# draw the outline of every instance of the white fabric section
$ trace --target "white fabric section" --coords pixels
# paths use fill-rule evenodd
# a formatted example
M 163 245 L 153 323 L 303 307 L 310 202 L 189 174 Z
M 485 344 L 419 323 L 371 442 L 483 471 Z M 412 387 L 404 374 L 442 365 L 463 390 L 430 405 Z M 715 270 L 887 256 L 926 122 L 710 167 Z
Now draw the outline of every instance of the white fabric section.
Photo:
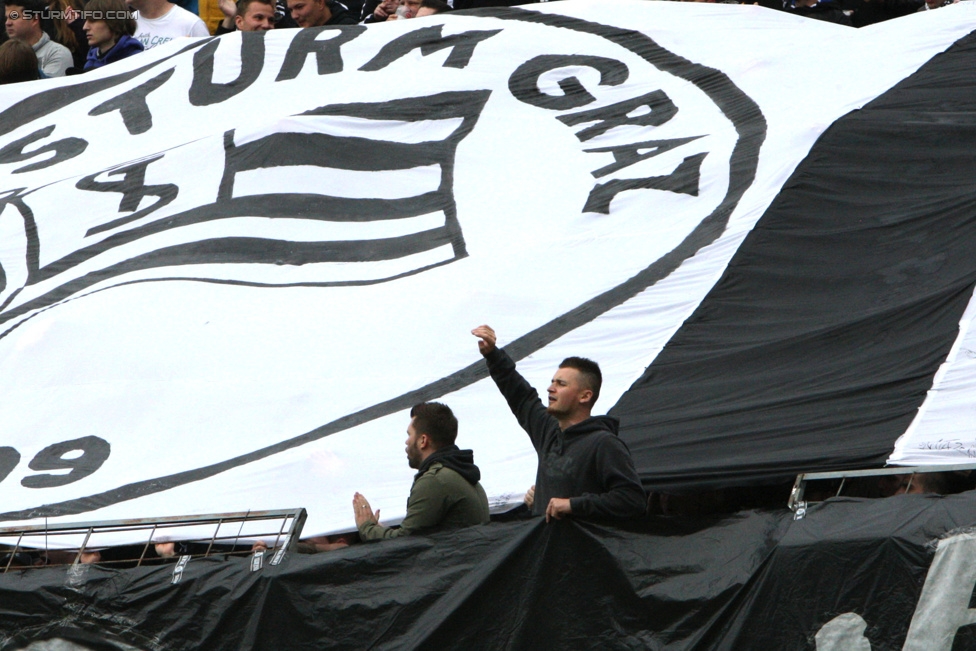
M 871 651 L 871 644 L 864 635 L 867 624 L 861 616 L 855 613 L 843 613 L 824 624 L 815 636 L 816 651 Z
M 280 120 L 281 128 L 293 133 L 326 133 L 348 137 L 363 137 L 412 144 L 444 140 L 460 126 L 463 121 L 459 118 L 440 120 L 422 120 L 415 122 L 406 122 L 394 120 L 380 120 L 343 116 L 297 116 Z M 251 133 L 245 136 L 239 128 L 235 133 L 235 143 L 239 145 L 254 139 L 255 134 Z
M 89 143 L 83 153 L 41 170 L 11 174 L 34 159 L 0 167 L 5 188 L 23 188 L 37 228 L 39 266 L 50 275 L 27 284 L 28 243 L 19 209 L 10 203 L 0 213 L 0 255 L 12 300 L 0 309 L 0 445 L 17 449 L 21 460 L 0 484 L 4 513 L 66 502 L 236 459 L 418 389 L 480 361 L 470 328 L 489 322 L 507 344 L 621 285 L 678 246 L 724 200 L 731 182 L 730 162 L 740 134 L 705 91 L 596 34 L 520 21 L 450 15 L 372 26 L 341 48 L 343 71 L 321 76 L 308 62 L 295 80 L 275 82 L 296 29 L 267 33 L 265 61 L 256 82 L 221 102 L 190 106 L 194 50 L 172 56 L 192 42 L 170 43 L 79 78 L 0 87 L 0 106 L 11 106 L 32 93 L 111 77 L 172 55 L 169 60 L 0 135 L 0 147 L 56 124 L 30 151 L 72 136 Z M 714 284 L 741 242 L 823 130 L 895 84 L 968 31 L 948 9 L 857 31 L 748 6 L 572 0 L 540 6 L 537 10 L 644 32 L 674 55 L 721 72 L 760 108 L 767 126 L 755 179 L 733 211 L 725 231 L 662 280 L 520 361 L 519 369 L 542 392 L 560 359 L 578 354 L 599 360 L 606 380 L 597 410 L 607 410 L 642 372 Z M 236 215 L 170 226 L 170 220 L 214 207 L 225 175 L 225 133 L 234 128 L 237 147 L 277 133 L 317 133 L 438 147 L 462 126 L 460 118 L 410 121 L 411 116 L 295 116 L 322 106 L 354 103 L 387 106 L 396 99 L 491 91 L 473 129 L 459 139 L 450 175 L 431 172 L 403 181 L 399 173 L 345 170 L 344 196 L 405 201 L 431 188 L 428 176 L 440 178 L 453 205 L 398 219 L 384 213 L 359 222 L 348 215 Z M 402 518 L 413 475 L 404 455 L 406 409 L 167 490 L 63 518 L 73 521 L 307 507 L 309 535 L 352 529 L 351 494 L 360 490 L 390 523 Z M 459 446 L 473 449 L 491 502 L 497 510 L 516 504 L 535 477 L 536 455 L 489 379 L 440 396 L 460 418 Z M 137 258 L 150 261 L 167 249 L 222 237 L 235 242 L 364 242 L 415 235 L 447 225 L 456 207 L 459 253 L 448 244 L 389 259 L 297 264 L 244 263 L 203 255 L 184 265 L 169 260 L 111 276 L 107 271 Z M 599 56 L 627 66 L 625 82 L 601 86 L 599 71 L 579 64 L 542 74 L 539 90 L 558 96 L 558 81 L 573 74 L 594 98 L 587 105 L 565 109 L 538 108 L 513 96 L 508 82 L 520 66 L 544 54 Z M 663 91 L 679 111 L 658 127 L 623 125 L 584 142 L 557 117 Z M 91 474 L 61 486 L 30 488 L 30 461 L 51 444 L 96 436 L 112 445 L 108 458 Z M 377 71 L 360 70 L 392 39 L 440 23 L 445 37 L 472 30 L 502 30 L 477 44 L 465 68 L 445 67 L 449 48 L 424 56 L 416 49 Z M 250 165 L 234 178 L 233 197 L 257 197 L 268 190 L 328 194 L 314 163 L 261 165 Z M 179 187 L 171 202 L 132 221 L 89 233 L 132 214 L 120 209 L 121 191 L 81 190 L 78 182 L 120 183 L 120 169 L 146 158 L 145 185 Z M 596 183 L 667 176 L 696 154 L 704 154 L 697 195 L 650 188 L 621 191 L 609 203 L 609 214 L 582 211 Z M 146 98 L 154 126 L 143 133 L 129 134 L 118 111 L 91 116 L 92 109 L 172 69 L 174 75 Z M 592 173 L 615 162 L 612 153 L 587 150 L 698 136 L 695 140 L 596 179 Z M 235 79 L 240 71 L 240 35 L 223 36 L 215 56 L 214 83 Z M 826 50 L 846 65 L 811 66 L 798 75 L 795 61 L 813 59 Z M 147 195 L 137 206 L 144 211 L 160 199 Z M 340 281 L 349 286 L 289 286 Z
M 242 172 L 235 179 L 235 196 L 245 196 L 285 192 L 307 192 L 310 183 L 317 193 L 336 197 L 355 198 L 361 196 L 361 187 L 375 187 L 372 196 L 381 199 L 393 199 L 410 197 L 437 190 L 441 181 L 441 169 L 435 165 L 392 171 L 375 171 L 367 172 L 301 165 L 289 167 L 280 167 Z

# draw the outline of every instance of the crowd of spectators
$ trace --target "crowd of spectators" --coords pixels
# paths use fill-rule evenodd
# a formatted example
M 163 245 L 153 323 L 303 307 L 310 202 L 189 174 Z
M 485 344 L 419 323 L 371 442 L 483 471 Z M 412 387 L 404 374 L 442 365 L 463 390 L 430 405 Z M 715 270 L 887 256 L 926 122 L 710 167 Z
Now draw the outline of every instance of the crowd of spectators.
M 211 33 L 199 16 L 199 0 L 52 0 L 9 0 L 4 8 L 5 30 L 0 35 L 0 84 L 83 73 L 184 36 L 207 36 Z M 407 19 L 460 9 L 528 4 L 529 0 L 238 0 L 217 0 L 224 18 L 214 32 L 218 35 L 230 32 L 345 25 Z M 960 0 L 755 0 L 697 0 L 733 4 L 756 4 L 810 18 L 859 27 L 920 11 L 935 9 Z
M 0 35 L 0 83 L 13 83 L 82 73 L 139 53 L 178 38 L 210 36 L 210 31 L 198 14 L 198 0 L 180 0 L 176 3 L 165 0 L 8 0 L 4 6 L 5 28 Z M 347 0 L 346 4 L 333 0 L 220 0 L 218 5 L 225 17 L 215 31 L 216 36 L 230 32 L 345 25 L 418 17 L 453 10 L 445 0 L 365 0 Z

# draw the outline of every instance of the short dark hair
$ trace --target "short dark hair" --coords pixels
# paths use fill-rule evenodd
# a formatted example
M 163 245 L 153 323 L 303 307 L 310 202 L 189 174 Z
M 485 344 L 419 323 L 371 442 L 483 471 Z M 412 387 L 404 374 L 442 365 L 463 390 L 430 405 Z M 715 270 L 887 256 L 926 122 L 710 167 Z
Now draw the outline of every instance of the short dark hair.
M 38 61 L 33 48 L 25 42 L 18 39 L 11 39 L 0 45 L 0 84 L 16 83 L 24 81 L 35 80 L 39 78 Z
M 568 357 L 560 363 L 559 368 L 571 368 L 579 371 L 583 386 L 593 392 L 593 396 L 589 404 L 592 408 L 599 396 L 602 383 L 602 374 L 598 364 L 590 359 L 579 357 Z
M 410 416 L 414 419 L 413 424 L 414 428 L 418 434 L 426 434 L 431 440 L 437 449 L 454 444 L 457 436 L 458 428 L 458 421 L 449 407 L 436 401 L 416 404 L 410 411 Z
M 436 13 L 444 13 L 452 10 L 451 6 L 443 0 L 422 0 L 420 7 L 423 7 L 435 10 Z
M 237 0 L 236 5 L 236 15 L 244 17 L 250 5 L 256 2 L 264 5 L 271 6 L 273 10 L 277 8 L 276 0 Z
M 5 6 L 17 6 L 22 8 L 25 14 L 38 14 L 30 19 L 38 18 L 36 19 L 41 20 L 41 14 L 45 13 L 48 9 L 48 7 L 44 0 L 9 0 L 9 2 L 5 2 Z
M 117 40 L 123 35 L 133 36 L 137 27 L 133 12 L 129 8 L 125 0 L 89 0 L 82 11 L 82 16 L 87 20 L 100 20 L 104 22 Z

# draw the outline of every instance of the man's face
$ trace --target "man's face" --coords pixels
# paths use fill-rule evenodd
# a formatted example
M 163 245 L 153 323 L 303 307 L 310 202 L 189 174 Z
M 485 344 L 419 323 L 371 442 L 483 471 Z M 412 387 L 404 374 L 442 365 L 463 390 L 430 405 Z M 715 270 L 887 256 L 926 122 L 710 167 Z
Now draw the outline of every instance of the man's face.
M 299 27 L 315 27 L 324 25 L 331 17 L 331 12 L 326 5 L 326 0 L 288 0 L 288 8 L 293 18 Z
M 431 15 L 434 15 L 438 12 L 434 9 L 429 7 L 419 7 L 414 17 L 423 17 Z
M 115 37 L 109 28 L 107 22 L 103 20 L 85 20 L 83 28 L 86 34 L 89 47 L 98 47 L 100 51 L 105 52 L 115 43 Z
M 34 19 L 28 20 L 23 18 L 24 12 L 24 8 L 20 6 L 11 4 L 5 5 L 6 17 L 5 27 L 7 35 L 11 38 L 16 38 L 27 42 L 33 44 L 39 36 L 39 19 Z
M 554 375 L 548 390 L 548 404 L 547 411 L 554 416 L 569 415 L 579 406 L 582 393 L 587 390 L 581 384 L 580 372 L 573 368 L 559 368 Z
M 419 469 L 422 462 L 422 453 L 418 445 L 418 440 L 420 436 L 417 432 L 414 425 L 413 417 L 407 429 L 408 436 L 406 442 L 406 454 L 408 458 L 408 466 L 414 469 Z
M 252 2 L 245 11 L 243 16 L 239 15 L 235 17 L 235 22 L 238 30 L 243 32 L 271 30 L 274 26 L 274 16 L 275 10 L 274 6 L 257 2 Z
M 420 8 L 421 0 L 402 0 L 401 6 L 405 7 L 408 13 L 407 18 L 411 18 L 416 17 L 417 13 Z

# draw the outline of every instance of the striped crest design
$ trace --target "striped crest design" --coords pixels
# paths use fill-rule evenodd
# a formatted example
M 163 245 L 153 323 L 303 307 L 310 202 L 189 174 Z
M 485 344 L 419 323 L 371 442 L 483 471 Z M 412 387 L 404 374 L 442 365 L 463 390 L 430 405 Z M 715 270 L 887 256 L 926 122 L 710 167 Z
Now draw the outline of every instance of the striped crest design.
M 28 260 L 0 260 L 0 292 L 0 332 L 5 332 L 31 314 L 84 292 L 125 283 L 175 279 L 261 286 L 316 286 L 377 284 L 450 263 L 467 255 L 452 190 L 456 147 L 475 126 L 490 91 L 457 91 L 377 103 L 326 105 L 249 132 L 238 129 L 188 145 L 34 191 L 12 190 L 0 197 L 0 226 L 24 219 Z M 32 195 L 68 191 L 84 206 L 90 199 L 117 202 L 117 210 L 88 230 L 74 248 L 44 264 L 39 262 L 44 244 L 38 236 L 39 211 L 33 209 Z M 212 181 L 193 177 L 200 162 L 223 156 L 223 171 L 212 203 L 174 211 L 179 190 Z M 165 171 L 176 184 L 147 184 L 147 171 Z

